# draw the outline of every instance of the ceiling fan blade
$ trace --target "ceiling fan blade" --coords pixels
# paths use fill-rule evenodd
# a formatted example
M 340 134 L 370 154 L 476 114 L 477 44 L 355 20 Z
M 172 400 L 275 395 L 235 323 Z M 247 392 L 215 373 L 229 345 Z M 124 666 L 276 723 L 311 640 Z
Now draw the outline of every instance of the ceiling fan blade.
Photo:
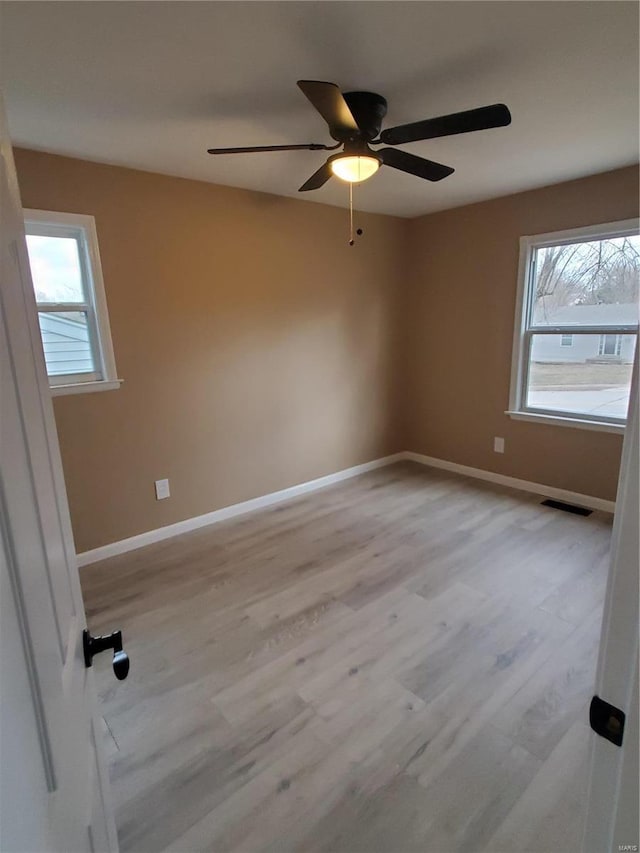
M 332 137 L 343 142 L 345 137 L 357 133 L 359 129 L 351 111 L 341 92 L 340 88 L 334 83 L 320 81 L 298 80 L 297 85 L 315 108 L 327 122 Z
M 298 192 L 303 192 L 320 188 L 332 177 L 333 173 L 330 164 L 330 158 L 299 188 Z
M 242 147 L 220 148 L 212 148 L 207 150 L 209 154 L 222 154 L 251 153 L 296 150 L 333 150 L 336 146 L 327 146 L 323 144 L 300 144 L 298 145 L 280 145 L 264 146 Z
M 433 182 L 441 180 L 454 172 L 454 169 L 445 165 L 416 156 L 403 151 L 390 148 L 386 148 L 377 152 L 382 159 L 383 164 Z
M 511 124 L 511 115 L 509 109 L 503 104 L 492 105 L 403 125 L 384 130 L 380 135 L 381 142 L 390 145 L 394 145 L 504 126 Z

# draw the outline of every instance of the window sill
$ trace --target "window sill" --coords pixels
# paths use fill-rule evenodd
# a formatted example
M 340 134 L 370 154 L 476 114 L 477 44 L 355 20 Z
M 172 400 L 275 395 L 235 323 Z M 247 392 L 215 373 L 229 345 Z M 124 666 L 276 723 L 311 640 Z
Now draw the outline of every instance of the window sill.
M 562 426 L 604 432 L 619 434 L 624 434 L 625 428 L 625 424 L 616 424 L 608 422 L 593 421 L 584 419 L 550 415 L 532 412 L 514 411 L 507 410 L 505 413 L 512 419 L 541 423 L 557 426 Z
M 124 380 L 118 379 L 114 380 L 105 380 L 71 384 L 50 386 L 52 396 L 60 396 L 83 393 L 91 393 L 95 392 L 115 390 L 119 389 Z

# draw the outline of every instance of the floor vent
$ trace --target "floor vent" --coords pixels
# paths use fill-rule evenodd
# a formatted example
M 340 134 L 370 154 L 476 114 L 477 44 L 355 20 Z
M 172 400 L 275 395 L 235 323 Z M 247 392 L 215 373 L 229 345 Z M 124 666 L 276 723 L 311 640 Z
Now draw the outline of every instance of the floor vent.
M 551 499 L 546 499 L 541 502 L 542 505 L 574 514 L 584 516 L 589 516 L 592 512 L 592 510 L 567 503 Z

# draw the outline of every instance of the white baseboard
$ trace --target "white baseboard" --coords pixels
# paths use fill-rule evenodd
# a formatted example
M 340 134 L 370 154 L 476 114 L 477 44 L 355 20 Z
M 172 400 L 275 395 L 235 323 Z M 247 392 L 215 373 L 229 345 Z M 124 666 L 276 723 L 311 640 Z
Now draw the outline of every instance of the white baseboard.
M 408 451 L 401 454 L 404 459 L 411 460 L 424 465 L 445 470 L 497 484 L 555 499 L 592 509 L 613 513 L 615 509 L 615 502 L 567 490 L 520 479 L 509 476 L 440 459 Z
M 452 472 L 590 508 L 614 513 L 615 503 L 599 498 L 523 480 L 409 451 L 404 451 L 342 470 L 335 473 L 188 519 L 78 554 L 77 560 L 80 567 L 121 554 L 206 526 L 274 505 L 387 465 L 404 460 L 409 460 L 428 466 Z
M 301 495 L 306 494 L 375 469 L 400 461 L 405 458 L 405 453 L 397 453 L 336 472 L 332 474 L 232 505 L 169 525 L 155 529 L 78 554 L 77 561 L 80 567 L 194 530 L 206 526 L 274 505 Z

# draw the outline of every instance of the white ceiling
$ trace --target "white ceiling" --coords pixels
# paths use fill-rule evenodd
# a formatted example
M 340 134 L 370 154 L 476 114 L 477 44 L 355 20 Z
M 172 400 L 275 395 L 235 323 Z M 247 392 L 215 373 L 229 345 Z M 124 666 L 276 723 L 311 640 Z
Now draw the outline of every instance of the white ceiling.
M 323 122 L 294 84 L 300 78 L 336 81 L 344 91 L 362 89 L 378 92 L 389 100 L 385 127 L 502 101 L 509 106 L 514 117 L 511 127 L 405 145 L 405 150 L 454 166 L 455 174 L 436 185 L 385 167 L 354 191 L 355 204 L 361 210 L 412 216 L 631 164 L 638 161 L 638 4 L 631 2 L 405 2 L 59 2 L 2 2 L 2 70 L 10 129 L 16 145 L 287 196 L 297 196 L 297 189 L 326 158 L 327 152 L 313 151 L 211 157 L 207 147 L 332 141 Z M 348 185 L 334 179 L 321 189 L 297 197 L 342 206 L 348 205 Z

